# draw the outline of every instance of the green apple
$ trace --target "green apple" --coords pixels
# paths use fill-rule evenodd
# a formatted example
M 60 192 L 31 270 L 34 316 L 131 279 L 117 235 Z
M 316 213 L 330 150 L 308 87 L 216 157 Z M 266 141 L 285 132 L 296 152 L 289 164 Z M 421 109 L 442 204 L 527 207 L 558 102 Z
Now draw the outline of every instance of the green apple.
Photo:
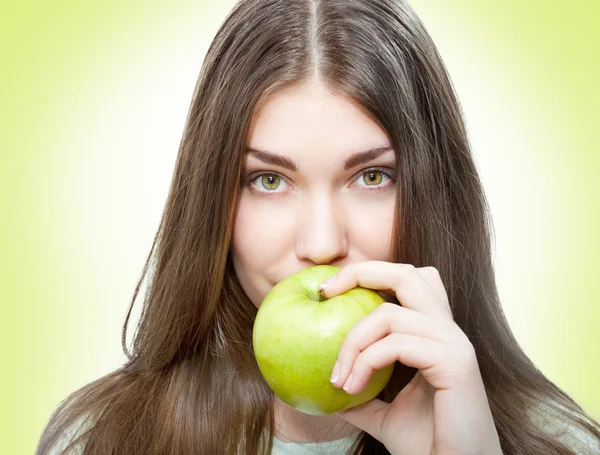
M 280 281 L 268 292 L 260 306 L 253 326 L 253 349 L 260 370 L 272 391 L 283 401 L 294 408 L 311 415 L 325 415 L 363 404 L 377 396 L 387 383 L 393 371 L 393 364 L 381 370 L 374 371 L 366 388 L 359 394 L 349 395 L 341 388 L 336 388 L 329 382 L 339 349 L 347 333 L 357 322 L 383 303 L 385 299 L 375 291 L 359 287 L 325 300 L 319 292 L 319 285 L 341 269 L 332 266 L 322 265 L 304 269 Z

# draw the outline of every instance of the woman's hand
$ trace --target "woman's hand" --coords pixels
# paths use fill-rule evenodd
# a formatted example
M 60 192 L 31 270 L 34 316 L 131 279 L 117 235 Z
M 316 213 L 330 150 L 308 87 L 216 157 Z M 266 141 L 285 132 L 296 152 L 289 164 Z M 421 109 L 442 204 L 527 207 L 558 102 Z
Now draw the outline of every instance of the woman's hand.
M 332 383 L 352 394 L 363 391 L 373 372 L 397 361 L 419 370 L 411 381 L 389 404 L 377 399 L 357 407 L 337 413 L 340 417 L 381 441 L 393 455 L 502 455 L 500 444 L 487 399 L 474 349 L 468 338 L 453 319 L 445 289 L 437 270 L 432 267 L 416 268 L 409 264 L 399 264 L 380 261 L 369 261 L 348 265 L 338 272 L 334 281 L 322 291 L 324 297 L 331 298 L 357 286 L 394 293 L 401 304 L 385 303 L 358 322 L 347 334 L 338 353 L 338 364 L 332 373 Z

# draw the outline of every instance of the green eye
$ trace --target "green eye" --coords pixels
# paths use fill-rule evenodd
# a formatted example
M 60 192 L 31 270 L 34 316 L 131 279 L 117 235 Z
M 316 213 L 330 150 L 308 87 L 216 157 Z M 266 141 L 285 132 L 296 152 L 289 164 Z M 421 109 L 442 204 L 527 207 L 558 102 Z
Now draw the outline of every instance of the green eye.
M 274 174 L 263 174 L 261 180 L 261 182 L 264 188 L 270 190 L 275 190 L 279 186 L 280 178 L 280 177 Z
M 376 186 L 380 184 L 383 178 L 382 175 L 383 175 L 382 171 L 374 170 L 369 170 L 371 171 L 366 171 L 363 175 L 363 180 L 367 185 L 368 186 Z
M 389 170 L 382 168 L 370 168 L 362 171 L 354 176 L 354 185 L 367 192 L 385 191 L 393 189 L 393 182 L 395 182 L 395 174 L 387 171 Z M 279 190 L 280 187 L 284 187 L 288 184 L 286 180 L 278 174 L 274 172 L 265 172 L 261 173 L 254 173 L 244 179 L 244 183 L 254 192 L 262 196 L 274 196 L 284 194 L 283 188 Z

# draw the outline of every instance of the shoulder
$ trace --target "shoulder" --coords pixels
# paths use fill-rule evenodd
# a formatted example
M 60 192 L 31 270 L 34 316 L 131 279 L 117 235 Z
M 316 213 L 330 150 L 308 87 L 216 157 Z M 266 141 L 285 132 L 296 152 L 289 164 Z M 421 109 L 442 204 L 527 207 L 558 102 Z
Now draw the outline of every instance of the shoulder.
M 75 441 L 78 437 L 82 436 L 91 425 L 89 416 L 82 416 L 76 420 L 73 424 L 68 427 L 63 431 L 49 450 L 48 455 L 61 455 L 65 454 L 74 455 L 78 455 L 82 454 L 86 443 L 83 441 L 78 442 L 71 447 L 70 447 L 68 452 L 65 451 L 70 444 Z
M 582 418 L 580 414 L 570 410 L 566 407 L 557 403 L 553 405 L 545 404 L 538 405 L 530 414 L 531 418 L 543 432 L 556 439 L 568 447 L 577 454 L 582 454 L 600 453 L 600 440 L 592 434 L 577 420 Z
M 595 453 L 600 453 L 600 441 L 582 428 L 565 425 L 561 430 L 555 433 L 556 438 L 576 453 L 581 455 Z

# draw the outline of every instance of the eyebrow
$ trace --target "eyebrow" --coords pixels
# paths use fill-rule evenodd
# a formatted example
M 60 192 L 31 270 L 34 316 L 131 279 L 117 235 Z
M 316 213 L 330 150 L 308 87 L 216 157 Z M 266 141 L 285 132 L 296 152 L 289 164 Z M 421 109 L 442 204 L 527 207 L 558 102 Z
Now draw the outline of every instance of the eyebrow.
M 297 166 L 295 162 L 286 156 L 271 153 L 263 150 L 259 150 L 251 148 L 247 148 L 246 153 L 250 154 L 265 163 L 279 166 L 287 169 L 293 172 L 297 172 Z M 375 159 L 384 153 L 394 149 L 390 146 L 383 146 L 356 153 L 352 155 L 344 161 L 343 170 L 348 170 L 362 164 L 366 163 Z

